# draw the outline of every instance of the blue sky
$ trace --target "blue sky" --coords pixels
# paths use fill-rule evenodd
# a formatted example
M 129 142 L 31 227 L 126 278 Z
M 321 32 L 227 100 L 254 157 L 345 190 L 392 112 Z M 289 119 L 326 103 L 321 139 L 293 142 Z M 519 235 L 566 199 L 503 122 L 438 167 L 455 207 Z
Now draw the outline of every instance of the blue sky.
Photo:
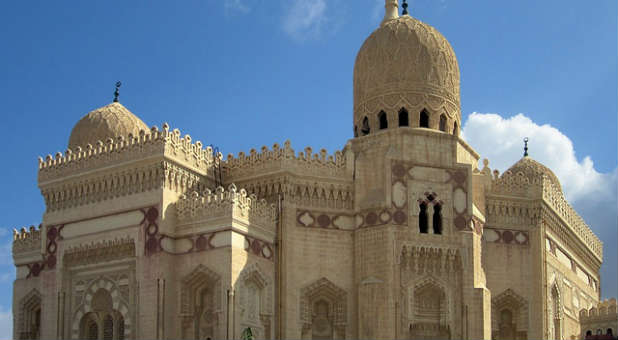
M 72 126 L 84 114 L 111 101 L 115 81 L 122 80 L 121 102 L 150 125 L 167 123 L 196 139 L 219 147 L 225 155 L 291 139 L 293 148 L 340 150 L 352 133 L 352 73 L 355 56 L 365 38 L 376 28 L 383 14 L 383 0 L 185 0 L 181 1 L 82 1 L 78 2 L 22 1 L 5 2 L 0 13 L 0 95 L 6 136 L 3 171 L 5 193 L 0 199 L 4 214 L 0 229 L 0 310 L 0 322 L 8 325 L 14 274 L 10 254 L 11 228 L 40 223 L 44 205 L 36 184 L 37 156 L 65 150 Z M 617 244 L 616 180 L 617 153 L 617 1 L 476 1 L 420 0 L 410 2 L 410 14 L 436 27 L 451 42 L 459 61 L 465 139 L 502 172 L 521 157 L 521 137 L 531 135 L 531 155 L 554 169 L 563 184 L 568 198 L 606 244 Z M 602 285 L 603 296 L 617 296 L 616 249 L 607 246 Z

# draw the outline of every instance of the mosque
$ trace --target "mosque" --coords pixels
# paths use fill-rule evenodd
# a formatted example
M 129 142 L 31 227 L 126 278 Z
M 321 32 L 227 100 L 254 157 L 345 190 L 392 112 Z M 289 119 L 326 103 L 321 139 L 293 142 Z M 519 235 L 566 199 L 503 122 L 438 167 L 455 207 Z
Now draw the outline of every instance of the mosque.
M 616 299 L 600 302 L 600 268 L 603 258 L 603 245 L 565 198 L 555 173 L 526 153 L 502 174 L 493 169 L 461 138 L 460 71 L 452 46 L 435 28 L 410 16 L 404 0 L 401 15 L 398 0 L 385 0 L 385 18 L 359 49 L 354 67 L 352 137 L 334 154 L 311 149 L 294 150 L 289 142 L 226 157 L 166 124 L 150 128 L 118 101 L 118 91 L 112 103 L 88 113 L 73 127 L 66 151 L 39 160 L 38 184 L 46 206 L 41 225 L 14 231 L 13 255 L 17 276 L 13 290 L 14 339 L 552 339 L 577 339 L 608 334 L 617 329 Z

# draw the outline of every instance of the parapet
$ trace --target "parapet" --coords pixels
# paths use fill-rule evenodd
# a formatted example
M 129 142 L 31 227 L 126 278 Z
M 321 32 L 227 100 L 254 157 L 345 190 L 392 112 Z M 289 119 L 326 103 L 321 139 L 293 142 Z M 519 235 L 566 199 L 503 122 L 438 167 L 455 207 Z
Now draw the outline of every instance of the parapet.
M 13 243 L 13 254 L 27 252 L 35 250 L 39 250 L 41 247 L 41 225 L 37 226 L 39 227 L 31 226 L 27 229 L 23 226 L 19 231 L 14 228 L 13 235 L 14 238 Z
M 252 148 L 248 155 L 243 152 L 239 152 L 236 158 L 231 154 L 228 155 L 227 159 L 223 164 L 227 178 L 234 180 L 255 174 L 259 172 L 263 173 L 282 169 L 294 171 L 294 172 L 316 176 L 333 177 L 340 177 L 345 176 L 346 166 L 346 160 L 342 151 L 336 151 L 333 155 L 329 155 L 325 149 L 321 149 L 319 153 L 313 153 L 312 147 L 307 147 L 302 151 L 296 154 L 289 140 L 284 143 L 283 149 L 276 142 L 270 150 L 264 145 L 261 149 L 261 153 Z
M 223 187 L 219 187 L 213 192 L 207 190 L 202 194 L 194 192 L 189 196 L 184 195 L 176 202 L 177 215 L 180 222 L 190 222 L 222 217 L 231 217 L 248 221 L 248 222 L 257 224 L 268 229 L 273 229 L 276 219 L 277 214 L 275 205 L 269 203 L 263 199 L 258 200 L 256 195 L 247 195 L 247 191 L 243 189 L 238 190 L 234 184 L 230 184 L 226 191 Z
M 141 130 L 138 136 L 129 135 L 126 139 L 121 136 L 115 139 L 109 138 L 105 141 L 97 141 L 96 145 L 87 144 L 84 148 L 78 146 L 75 150 L 67 149 L 64 154 L 57 152 L 54 158 L 50 154 L 44 159 L 39 156 L 39 183 L 87 171 L 106 166 L 121 164 L 154 155 L 164 155 L 205 175 L 216 159 L 221 160 L 221 154 L 214 155 L 211 146 L 205 146 L 199 141 L 193 142 L 189 134 L 181 138 L 181 133 L 177 128 L 171 131 L 168 124 L 164 123 L 161 130 L 154 125 L 149 131 Z
M 617 305 L 616 298 L 612 298 L 601 301 L 598 305 L 593 307 L 589 309 L 582 309 L 579 314 L 580 318 L 580 322 L 594 322 L 597 320 L 615 319 L 618 315 L 618 310 Z
M 546 174 L 542 174 L 538 176 L 527 176 L 521 172 L 515 173 L 507 171 L 500 177 L 498 170 L 494 170 L 491 194 L 532 198 L 542 198 L 555 212 L 584 244 L 590 249 L 597 259 L 602 260 L 603 252 L 603 246 L 601 241 L 592 231 L 578 213 L 574 210 L 566 199 L 557 181 Z

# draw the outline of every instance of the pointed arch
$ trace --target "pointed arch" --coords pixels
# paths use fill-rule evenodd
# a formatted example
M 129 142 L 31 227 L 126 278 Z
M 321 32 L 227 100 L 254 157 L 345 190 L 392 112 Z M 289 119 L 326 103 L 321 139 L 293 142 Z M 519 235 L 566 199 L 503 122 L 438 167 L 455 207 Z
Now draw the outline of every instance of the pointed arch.
M 369 134 L 371 129 L 370 126 L 369 120 L 367 116 L 365 116 L 362 121 L 361 129 L 361 133 L 363 136 Z
M 313 335 L 328 338 L 345 338 L 347 322 L 347 294 L 345 290 L 339 287 L 325 277 L 323 277 L 301 289 L 300 312 L 303 338 Z M 314 314 L 323 319 L 317 320 L 320 324 L 320 329 L 314 329 L 313 325 L 314 321 Z
M 409 116 L 408 111 L 404 108 L 402 107 L 399 111 L 398 115 L 398 119 L 399 127 L 408 126 L 409 126 Z
M 380 130 L 389 128 L 388 127 L 388 120 L 387 115 L 384 111 L 380 111 L 378 114 L 379 128 Z
M 428 233 L 428 222 L 427 209 L 428 205 L 425 201 L 421 201 L 419 204 L 419 210 L 420 208 L 418 220 L 419 226 L 419 232 L 422 233 Z
M 17 326 L 18 328 L 15 333 L 20 339 L 39 339 L 41 332 L 41 319 L 42 301 L 40 291 L 33 289 L 25 295 L 20 301 L 19 306 L 19 318 Z
M 429 128 L 429 112 L 425 109 L 424 109 L 420 112 L 419 117 L 419 127 L 425 128 Z
M 73 316 L 72 329 L 72 338 L 76 339 L 84 335 L 84 329 L 80 326 L 85 325 L 86 320 L 96 320 L 99 337 L 103 336 L 103 318 L 106 314 L 121 316 L 123 320 L 123 332 L 122 337 L 127 338 L 131 333 L 131 320 L 129 312 L 130 311 L 128 302 L 123 299 L 119 289 L 115 282 L 107 277 L 102 276 L 92 282 L 85 291 L 82 301 Z M 97 317 L 93 317 L 94 313 Z M 90 319 L 86 317 L 88 314 Z M 88 324 L 91 329 L 91 324 Z
M 493 338 L 498 339 L 504 339 L 527 338 L 528 328 L 528 305 L 527 300 L 510 288 L 492 298 L 492 330 Z
M 434 211 L 432 218 L 432 225 L 434 234 L 442 234 L 442 221 L 441 204 L 437 203 L 433 205 Z
M 562 334 L 563 306 L 561 293 L 557 282 L 555 281 L 551 286 L 548 304 L 550 332 L 550 338 L 555 339 L 562 339 Z
M 449 305 L 450 297 L 446 285 L 430 276 L 418 280 L 415 284 L 409 286 L 408 291 L 409 304 L 408 309 L 410 322 L 409 326 L 410 338 L 414 339 L 441 338 L 450 338 L 450 325 Z
M 271 324 L 273 305 L 273 288 L 272 280 L 262 270 L 258 263 L 255 262 L 244 267 L 234 285 L 235 291 L 239 298 L 239 305 L 241 316 L 241 329 L 251 328 L 254 337 L 265 338 L 271 338 Z
M 183 316 L 182 319 L 183 338 L 197 338 L 201 335 L 217 338 L 219 333 L 218 332 L 219 315 L 221 312 L 221 276 L 204 265 L 200 264 L 191 272 L 182 278 L 181 283 L 180 311 Z
M 447 119 L 445 114 L 441 114 L 440 116 L 439 125 L 439 130 L 443 132 L 446 132 Z
M 459 133 L 458 124 L 455 120 L 453 130 L 453 135 L 458 136 Z

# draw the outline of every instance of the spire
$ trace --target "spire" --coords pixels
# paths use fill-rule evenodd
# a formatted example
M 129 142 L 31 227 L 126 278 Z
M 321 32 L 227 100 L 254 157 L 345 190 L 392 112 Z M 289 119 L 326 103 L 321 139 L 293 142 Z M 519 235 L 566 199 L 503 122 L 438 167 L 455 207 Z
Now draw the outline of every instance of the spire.
M 118 102 L 119 90 L 120 86 L 122 85 L 120 81 L 117 81 L 115 85 L 116 86 L 114 94 L 114 98 L 113 102 Z
M 530 138 L 526 137 L 524 139 L 524 157 L 527 157 L 528 155 L 528 143 L 529 139 Z
M 396 19 L 399 17 L 398 10 L 398 1 L 396 0 L 385 0 L 385 15 L 383 21 L 383 23 L 389 20 Z
M 409 15 L 407 8 L 408 8 L 407 0 L 403 0 L 402 7 L 403 8 L 402 15 Z

